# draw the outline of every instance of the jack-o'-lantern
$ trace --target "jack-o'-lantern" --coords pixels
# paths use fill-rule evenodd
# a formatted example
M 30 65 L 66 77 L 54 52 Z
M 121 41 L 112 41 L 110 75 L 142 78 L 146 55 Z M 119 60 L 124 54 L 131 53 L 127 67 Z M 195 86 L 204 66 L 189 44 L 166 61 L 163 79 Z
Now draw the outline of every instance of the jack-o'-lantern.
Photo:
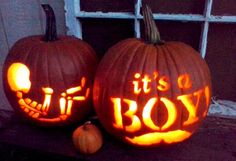
M 93 49 L 88 44 L 81 40 L 71 36 L 57 36 L 55 18 L 54 12 L 50 6 L 46 4 L 42 6 L 46 14 L 47 19 L 46 26 L 46 31 L 45 35 L 32 36 L 21 39 L 14 44 L 9 53 L 5 61 L 3 69 L 3 82 L 5 93 L 11 105 L 15 109 L 25 118 L 40 125 L 64 125 L 76 122 L 84 118 L 88 115 L 92 108 L 92 88 L 93 80 L 97 64 L 97 58 Z
M 207 114 L 211 95 L 211 81 L 209 68 L 200 54 L 191 47 L 181 42 L 167 42 L 161 41 L 160 36 L 153 18 L 151 10 L 148 6 L 144 6 L 143 14 L 147 40 L 144 40 L 132 38 L 121 41 L 109 49 L 100 63 L 98 67 L 94 82 L 93 97 L 95 110 L 101 123 L 108 132 L 127 143 L 137 146 L 156 146 L 166 144 L 172 144 L 184 141 L 191 136 L 200 125 Z

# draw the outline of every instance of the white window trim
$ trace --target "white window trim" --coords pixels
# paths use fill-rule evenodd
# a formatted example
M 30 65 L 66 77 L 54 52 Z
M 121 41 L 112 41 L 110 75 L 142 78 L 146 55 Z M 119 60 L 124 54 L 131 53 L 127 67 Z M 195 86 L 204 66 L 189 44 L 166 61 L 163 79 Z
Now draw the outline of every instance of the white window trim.
M 140 36 L 140 21 L 143 17 L 140 13 L 141 6 L 142 2 L 142 0 L 137 0 L 134 6 L 135 11 L 133 12 L 135 13 L 127 12 L 106 12 L 106 13 L 98 11 L 96 12 L 91 12 L 81 11 L 80 8 L 80 0 L 64 0 L 65 2 L 66 20 L 66 24 L 68 28 L 67 34 L 69 35 L 73 35 L 77 37 L 82 39 L 82 27 L 80 22 L 80 18 L 98 18 L 121 19 L 133 19 L 134 21 L 134 33 L 135 37 L 139 38 Z M 199 47 L 199 53 L 200 51 L 202 57 L 204 58 L 206 54 L 207 44 L 208 33 L 209 27 L 209 23 L 236 23 L 236 16 L 224 16 L 212 15 L 211 13 L 213 0 L 206 0 L 205 6 L 205 10 L 203 14 L 170 14 L 154 13 L 154 19 L 157 20 L 183 21 L 188 22 L 188 21 L 203 22 Z

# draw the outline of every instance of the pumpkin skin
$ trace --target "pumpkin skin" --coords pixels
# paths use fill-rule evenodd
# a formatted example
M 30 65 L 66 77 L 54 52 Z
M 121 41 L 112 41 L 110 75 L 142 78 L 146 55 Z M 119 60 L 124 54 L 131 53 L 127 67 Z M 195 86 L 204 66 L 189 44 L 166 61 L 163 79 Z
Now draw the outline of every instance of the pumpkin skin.
M 185 140 L 190 137 L 199 126 L 207 114 L 211 95 L 211 81 L 209 69 L 205 61 L 200 56 L 200 54 L 191 47 L 181 42 L 167 42 L 158 44 L 148 43 L 140 39 L 131 38 L 120 42 L 109 49 L 100 63 L 95 78 L 93 96 L 95 110 L 101 123 L 107 131 L 121 140 L 131 145 L 148 147 L 166 144 L 174 144 Z
M 32 36 L 21 39 L 16 42 L 8 54 L 3 67 L 3 84 L 5 93 L 12 107 L 24 118 L 30 121 L 43 126 L 54 125 L 67 125 L 78 121 L 85 118 L 91 110 L 91 105 L 92 101 L 91 94 L 94 76 L 97 64 L 97 59 L 94 51 L 86 42 L 71 36 L 58 36 L 54 41 L 45 41 L 43 34 L 37 36 Z

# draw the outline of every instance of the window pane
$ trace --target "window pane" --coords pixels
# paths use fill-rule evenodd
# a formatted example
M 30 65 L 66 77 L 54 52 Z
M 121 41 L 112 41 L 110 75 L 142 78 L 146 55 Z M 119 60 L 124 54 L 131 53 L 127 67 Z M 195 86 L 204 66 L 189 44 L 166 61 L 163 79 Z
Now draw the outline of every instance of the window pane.
M 234 0 L 215 0 L 213 1 L 212 14 L 215 15 L 236 15 L 236 1 Z
M 211 72 L 213 84 L 213 94 L 218 98 L 224 99 L 228 99 L 236 101 L 236 91 L 235 93 L 236 87 L 236 36 L 235 38 L 236 32 L 236 25 L 234 24 L 212 24 L 209 29 L 209 33 L 208 44 L 206 59 L 209 65 Z
M 134 12 L 134 1 L 136 0 L 81 0 L 81 10 L 86 11 L 95 11 L 112 12 Z
M 179 22 L 173 21 L 160 21 L 160 20 L 157 22 L 156 23 L 160 32 L 161 38 L 162 39 L 165 41 L 181 41 L 191 46 L 197 50 L 199 49 L 199 43 L 201 32 L 201 23 L 188 22 L 186 23 Z M 143 20 L 141 24 L 141 29 L 142 33 L 141 35 L 144 39 L 144 27 Z
M 178 14 L 184 13 L 201 14 L 203 14 L 205 4 L 205 0 L 143 0 L 143 2 L 148 4 L 152 8 L 153 12 L 158 13 L 180 13 Z
M 95 49 L 100 59 L 110 47 L 119 41 L 127 38 L 134 37 L 133 25 L 134 25 L 132 20 L 122 20 L 102 19 L 82 19 L 81 22 L 82 22 L 83 34 L 83 39 L 91 45 Z

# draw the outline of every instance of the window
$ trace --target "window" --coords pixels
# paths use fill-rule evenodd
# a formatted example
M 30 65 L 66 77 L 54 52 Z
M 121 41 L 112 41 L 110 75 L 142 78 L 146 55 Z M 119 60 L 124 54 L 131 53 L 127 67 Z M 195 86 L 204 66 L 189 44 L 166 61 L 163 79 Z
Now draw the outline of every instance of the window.
M 69 35 L 74 35 L 77 37 L 82 38 L 94 47 L 100 58 L 101 58 L 108 48 L 120 40 L 130 37 L 142 37 L 143 29 L 143 25 L 141 11 L 141 6 L 143 2 L 149 4 L 153 11 L 155 19 L 163 39 L 167 41 L 170 40 L 182 41 L 190 45 L 200 52 L 203 58 L 205 58 L 211 70 L 213 85 L 213 95 L 218 98 L 236 100 L 236 23 L 236 4 L 235 0 L 227 0 L 223 1 L 219 0 L 141 0 L 121 0 L 117 1 L 113 0 L 65 0 L 66 18 Z

